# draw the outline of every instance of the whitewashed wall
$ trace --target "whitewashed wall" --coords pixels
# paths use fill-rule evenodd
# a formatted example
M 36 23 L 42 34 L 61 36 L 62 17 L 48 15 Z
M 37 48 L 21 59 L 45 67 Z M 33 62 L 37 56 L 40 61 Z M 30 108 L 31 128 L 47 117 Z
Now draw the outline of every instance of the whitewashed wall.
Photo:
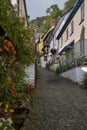
M 72 69 L 68 71 L 61 74 L 59 75 L 65 78 L 73 81 L 74 82 L 79 83 L 77 84 L 82 84 L 83 82 L 85 73 L 87 73 L 87 67 L 84 68 L 84 66 L 82 67 L 78 67 L 74 69 Z
M 32 84 L 34 85 L 35 77 L 35 65 L 33 63 L 32 65 L 26 68 L 25 71 L 27 75 L 27 77 L 25 79 L 27 83 Z
M 44 56 L 43 56 L 41 57 L 40 58 L 41 67 L 43 68 L 46 68 L 46 65 L 47 61 L 44 61 Z

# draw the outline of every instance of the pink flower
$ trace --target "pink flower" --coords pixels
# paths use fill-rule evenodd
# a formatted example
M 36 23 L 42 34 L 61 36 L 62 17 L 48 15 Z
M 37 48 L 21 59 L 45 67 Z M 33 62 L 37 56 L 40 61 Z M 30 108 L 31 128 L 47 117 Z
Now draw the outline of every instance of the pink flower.
M 0 113 L 4 112 L 2 111 L 4 110 L 0 110 Z
M 0 56 L 0 60 L 2 60 L 2 56 Z
M 12 115 L 9 113 L 4 114 L 5 117 L 10 117 Z

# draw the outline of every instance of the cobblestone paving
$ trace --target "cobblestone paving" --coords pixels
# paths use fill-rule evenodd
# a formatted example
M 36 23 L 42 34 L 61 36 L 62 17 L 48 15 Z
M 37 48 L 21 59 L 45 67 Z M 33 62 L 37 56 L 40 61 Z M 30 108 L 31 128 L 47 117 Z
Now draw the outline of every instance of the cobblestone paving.
M 25 129 L 22 130 L 87 130 L 87 90 L 76 84 L 63 78 L 59 76 L 54 74 L 54 73 L 47 70 L 43 69 L 40 68 L 40 77 L 38 81 L 39 86 L 36 88 L 35 95 L 36 97 L 34 102 L 33 102 L 31 111 L 29 115 L 28 114 L 28 118 L 25 123 Z

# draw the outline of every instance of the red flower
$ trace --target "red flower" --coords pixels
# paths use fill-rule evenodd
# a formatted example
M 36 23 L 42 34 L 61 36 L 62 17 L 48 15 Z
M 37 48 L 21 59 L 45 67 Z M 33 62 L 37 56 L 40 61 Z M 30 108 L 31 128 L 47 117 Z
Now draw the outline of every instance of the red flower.
M 28 90 L 30 92 L 34 92 L 35 90 L 35 88 L 33 87 L 29 87 Z
M 13 88 L 15 88 L 16 84 L 15 86 L 15 83 L 12 83 L 11 86 Z
M 17 93 L 16 89 L 14 88 L 13 87 L 12 92 L 15 96 Z

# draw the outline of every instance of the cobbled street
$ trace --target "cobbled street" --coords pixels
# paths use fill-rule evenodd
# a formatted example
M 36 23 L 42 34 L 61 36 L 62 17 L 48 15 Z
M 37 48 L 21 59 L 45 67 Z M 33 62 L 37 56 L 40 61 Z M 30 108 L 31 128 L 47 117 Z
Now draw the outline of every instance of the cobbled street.
M 87 130 L 87 89 L 83 88 L 83 87 L 76 84 L 71 81 L 65 79 L 59 76 L 48 70 L 47 70 L 40 68 L 39 71 L 40 73 L 38 81 L 38 85 L 35 91 L 35 97 L 34 101 L 32 105 L 32 108 L 28 116 L 30 118 L 24 123 L 25 125 L 25 130 Z

